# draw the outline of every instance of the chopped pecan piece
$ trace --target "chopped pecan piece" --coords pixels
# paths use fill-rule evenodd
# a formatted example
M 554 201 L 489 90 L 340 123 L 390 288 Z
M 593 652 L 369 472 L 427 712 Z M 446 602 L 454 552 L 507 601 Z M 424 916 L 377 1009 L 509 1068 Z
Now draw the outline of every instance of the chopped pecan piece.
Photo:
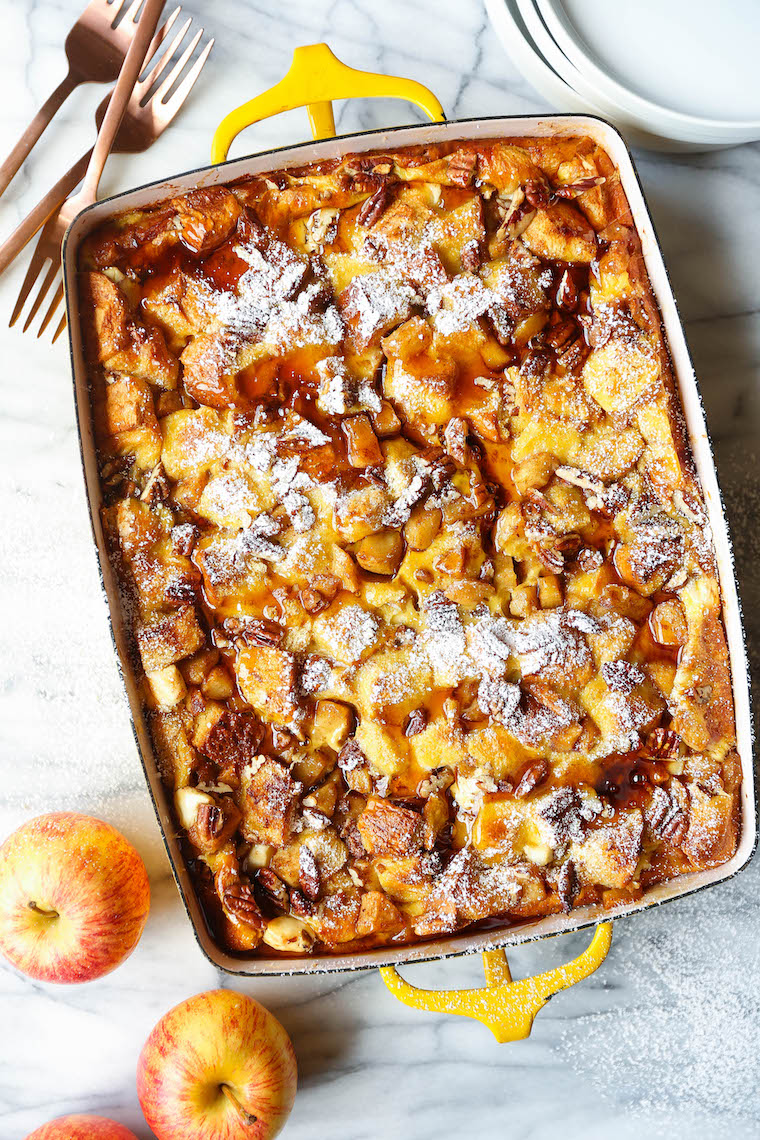
M 549 823 L 553 830 L 557 841 L 563 843 L 570 841 L 582 842 L 584 835 L 584 830 L 582 824 L 581 801 L 576 788 L 564 786 L 555 790 L 548 801 L 541 809 L 541 816 Z
M 553 190 L 553 196 L 558 198 L 571 199 L 588 190 L 600 185 L 604 184 L 606 180 L 605 176 L 594 176 L 580 179 L 573 183 L 567 183 L 558 187 Z
M 349 854 L 353 860 L 364 860 L 367 856 L 367 851 L 362 841 L 361 835 L 355 822 L 351 821 L 341 830 L 341 836 L 348 850 Z
M 646 751 L 651 755 L 660 759 L 668 759 L 678 754 L 680 739 L 675 731 L 661 727 L 657 727 L 647 736 L 645 744 Z
M 537 180 L 530 179 L 525 182 L 523 189 L 525 196 L 530 205 L 537 209 L 544 208 L 549 204 L 550 198 L 549 190 L 545 184 Z
M 677 845 L 685 838 L 689 823 L 688 800 L 686 791 L 680 781 L 672 780 L 669 786 L 656 786 L 652 791 L 651 799 L 645 811 L 645 819 L 653 833 L 659 838 Z
M 328 607 L 331 602 L 321 592 L 310 587 L 304 587 L 300 592 L 299 597 L 302 605 L 306 612 L 315 616 L 320 613 Z
M 451 768 L 441 766 L 430 771 L 418 784 L 416 789 L 416 793 L 419 798 L 425 799 L 434 793 L 440 791 L 445 791 L 454 783 L 455 775 Z
M 515 789 L 514 794 L 516 798 L 523 798 L 528 795 L 546 779 L 549 771 L 549 767 L 548 763 L 545 759 L 541 759 L 534 762 L 527 767 L 523 773 Z
M 471 184 L 477 163 L 477 155 L 474 151 L 458 150 L 449 156 L 447 165 L 449 180 L 455 185 L 464 187 Z
M 288 912 L 290 905 L 290 899 L 288 890 L 285 884 L 274 871 L 268 868 L 261 868 L 256 873 L 254 880 L 254 887 L 262 897 L 264 905 L 276 912 Z
M 460 417 L 455 417 L 450 420 L 444 431 L 444 437 L 447 453 L 460 464 L 466 465 L 471 458 L 471 452 L 468 443 L 469 426 L 466 420 Z
M 590 352 L 590 348 L 585 342 L 583 337 L 578 337 L 567 346 L 563 348 L 557 358 L 558 363 L 569 373 L 579 373 L 584 363 Z
M 285 727 L 274 725 L 271 729 L 271 734 L 272 746 L 275 752 L 281 757 L 286 758 L 292 755 L 297 745 L 297 739 L 292 732 Z
M 404 732 L 405 736 L 410 737 L 414 736 L 424 731 L 428 722 L 428 716 L 425 708 L 419 708 L 412 711 L 407 718 L 404 728 Z
M 264 930 L 265 922 L 257 903 L 249 886 L 241 882 L 235 882 L 226 888 L 221 897 L 222 905 L 230 917 L 239 922 L 256 930 Z
M 196 819 L 196 827 L 200 836 L 211 843 L 221 834 L 224 827 L 224 814 L 221 808 L 215 804 L 201 804 L 198 809 Z
M 282 626 L 276 622 L 265 618 L 228 618 L 222 623 L 225 631 L 231 636 L 239 639 L 244 645 L 258 645 L 264 647 L 276 647 L 281 645 L 285 632 Z
M 564 568 L 565 560 L 562 552 L 553 542 L 543 542 L 536 544 L 534 549 L 537 556 L 542 565 L 553 574 L 561 574 Z
M 358 224 L 369 229 L 384 213 L 390 203 L 392 195 L 392 188 L 390 184 L 384 182 L 363 204 L 358 213 L 357 218 Z
M 580 892 L 580 884 L 576 870 L 572 861 L 568 860 L 562 866 L 557 879 L 557 892 L 564 912 L 569 914 Z
M 338 753 L 337 760 L 338 765 L 344 774 L 366 765 L 366 758 L 361 748 L 356 740 L 353 737 L 346 741 Z
M 569 341 L 572 336 L 576 333 L 577 327 L 576 323 L 572 319 L 568 318 L 553 325 L 544 332 L 543 339 L 545 344 L 554 349 L 559 349 Z
M 305 807 L 303 811 L 303 818 L 306 826 L 314 830 L 323 830 L 330 826 L 330 816 L 318 808 L 314 807 Z
M 291 913 L 300 917 L 306 918 L 314 915 L 316 908 L 314 903 L 300 890 L 293 888 L 290 892 L 290 907 Z
M 578 552 L 577 559 L 578 565 L 583 571 L 588 572 L 597 569 L 603 565 L 604 557 L 600 551 L 594 548 L 583 548 Z
M 480 243 L 477 239 L 473 239 L 466 243 L 461 252 L 461 262 L 463 270 L 473 273 L 477 272 L 484 259 L 483 251 Z
M 299 849 L 299 887 L 308 900 L 315 901 L 319 898 L 320 890 L 320 874 L 315 855 L 307 845 L 303 843 Z
M 141 501 L 153 506 L 166 501 L 170 495 L 170 487 L 162 464 L 158 462 L 151 472 L 140 496 Z

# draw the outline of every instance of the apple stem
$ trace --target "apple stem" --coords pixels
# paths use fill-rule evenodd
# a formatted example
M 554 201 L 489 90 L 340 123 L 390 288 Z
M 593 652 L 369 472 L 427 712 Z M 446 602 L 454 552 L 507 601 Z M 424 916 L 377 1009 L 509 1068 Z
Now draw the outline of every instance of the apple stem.
M 239 1114 L 244 1124 L 251 1125 L 257 1123 L 257 1117 L 253 1114 L 248 1112 L 240 1103 L 233 1091 L 228 1085 L 223 1083 L 220 1087 L 223 1093 L 234 1106 Z
M 53 909 L 48 909 L 41 907 L 34 901 L 30 900 L 28 903 L 28 907 L 36 913 L 44 917 L 51 918 L 56 918 L 60 916 L 57 911 Z

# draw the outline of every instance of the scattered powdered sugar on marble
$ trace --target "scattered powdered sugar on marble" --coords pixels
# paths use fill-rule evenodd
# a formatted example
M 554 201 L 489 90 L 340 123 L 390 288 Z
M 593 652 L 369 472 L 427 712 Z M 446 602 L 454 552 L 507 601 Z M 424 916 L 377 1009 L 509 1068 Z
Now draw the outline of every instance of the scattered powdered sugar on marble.
M 143 773 L 130 729 L 129 714 L 109 633 L 107 607 L 98 583 L 97 568 L 72 432 L 63 448 L 58 440 L 45 444 L 46 463 L 35 475 L 31 465 L 24 484 L 8 484 L 0 545 L 0 581 L 7 604 L 0 637 L 0 655 L 4 663 L 4 682 L 0 696 L 5 772 L 3 800 L 8 820 L 46 811 L 77 808 L 107 814 L 116 819 L 134 816 L 134 795 L 142 825 L 154 826 L 151 808 L 141 809 L 145 798 Z M 61 480 L 60 470 L 69 472 L 74 482 Z M 66 466 L 50 467 L 51 456 Z
M 657 1115 L 663 1130 L 646 1129 L 640 1135 L 687 1136 L 667 1124 L 671 1113 L 694 1112 L 706 1127 L 703 1136 L 728 1137 L 730 1119 L 756 1118 L 756 1085 L 760 1047 L 760 999 L 755 982 L 760 966 L 760 946 L 756 934 L 757 869 L 751 867 L 739 880 L 617 924 L 610 956 L 595 977 L 596 986 L 584 1002 L 592 1011 L 567 1021 L 557 1047 L 564 1061 L 607 1102 L 623 1103 L 634 1117 Z

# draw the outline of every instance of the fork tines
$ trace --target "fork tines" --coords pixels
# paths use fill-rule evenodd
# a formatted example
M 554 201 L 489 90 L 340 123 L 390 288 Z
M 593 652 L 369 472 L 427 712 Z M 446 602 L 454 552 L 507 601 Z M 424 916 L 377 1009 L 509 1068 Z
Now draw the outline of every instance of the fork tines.
M 142 77 L 138 79 L 129 104 L 129 110 L 134 116 L 144 113 L 148 106 L 157 137 L 173 119 L 187 98 L 206 62 L 214 43 L 213 38 L 208 41 L 193 63 L 189 66 L 203 35 L 204 28 L 197 30 L 178 56 L 192 24 L 192 17 L 186 20 L 165 48 L 164 43 L 182 8 L 177 6 L 156 34 L 149 49 Z M 20 317 L 37 281 L 39 287 L 24 322 L 23 332 L 28 331 L 52 289 L 52 295 L 36 335 L 41 337 L 55 316 L 63 298 L 64 291 L 61 276 L 60 252 L 64 229 L 59 215 L 55 215 L 42 229 L 9 323 L 12 327 Z M 127 7 L 127 0 L 113 0 L 112 7 L 120 11 L 126 7 L 123 19 L 136 18 L 142 0 L 133 0 Z M 65 313 L 55 328 L 52 339 L 57 340 L 66 325 Z

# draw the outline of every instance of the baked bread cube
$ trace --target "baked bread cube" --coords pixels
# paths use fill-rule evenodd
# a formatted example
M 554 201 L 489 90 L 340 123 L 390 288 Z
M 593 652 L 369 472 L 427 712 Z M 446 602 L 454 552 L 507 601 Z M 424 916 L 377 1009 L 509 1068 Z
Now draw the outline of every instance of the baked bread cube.
M 238 651 L 235 669 L 242 696 L 265 721 L 277 724 L 287 724 L 296 718 L 301 704 L 296 683 L 297 669 L 294 655 L 275 646 L 255 645 Z
M 160 329 L 147 327 L 131 312 L 126 296 L 115 282 L 103 272 L 88 272 L 80 276 L 82 310 L 90 315 L 84 329 L 88 356 L 111 372 L 122 373 L 144 379 L 161 388 L 174 388 L 177 382 L 178 360 L 169 353 Z
M 159 616 L 154 619 L 139 626 L 136 634 L 141 660 L 146 673 L 169 666 L 194 653 L 205 644 L 206 639 L 193 606 L 184 605 L 171 612 Z
M 301 785 L 293 779 L 285 766 L 271 758 L 260 756 L 249 762 L 242 770 L 240 787 L 243 818 L 241 828 L 246 838 L 253 842 L 270 843 L 277 847 L 283 847 L 291 838 Z

